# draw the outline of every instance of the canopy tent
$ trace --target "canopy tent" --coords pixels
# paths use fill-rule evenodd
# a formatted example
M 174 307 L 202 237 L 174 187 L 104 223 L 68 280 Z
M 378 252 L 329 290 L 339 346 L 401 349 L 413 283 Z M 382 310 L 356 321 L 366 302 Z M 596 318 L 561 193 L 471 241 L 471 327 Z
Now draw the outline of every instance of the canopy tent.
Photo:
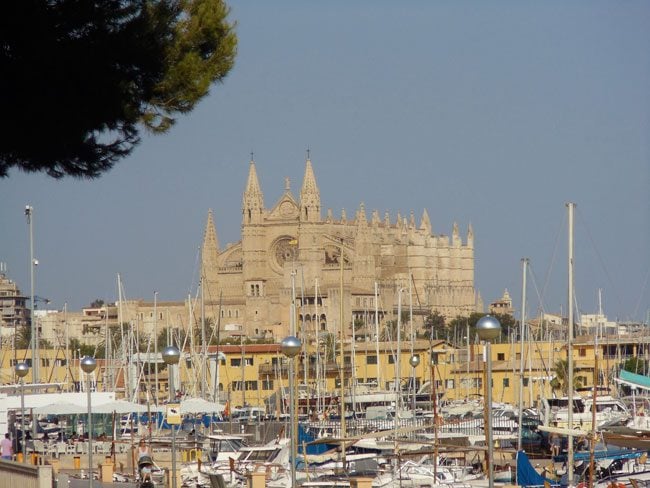
M 33 413 L 39 415 L 72 415 L 86 413 L 88 408 L 84 405 L 75 404 L 67 402 L 55 402 L 53 403 L 37 407 L 32 409 Z
M 226 406 L 217 403 L 208 401 L 200 398 L 189 398 L 181 401 L 180 413 L 183 414 L 212 413 L 222 413 Z
M 103 413 L 107 414 L 112 413 L 137 413 L 156 412 L 161 411 L 161 407 L 143 405 L 124 400 L 115 400 L 115 401 L 95 406 L 92 406 L 92 412 L 99 414 Z

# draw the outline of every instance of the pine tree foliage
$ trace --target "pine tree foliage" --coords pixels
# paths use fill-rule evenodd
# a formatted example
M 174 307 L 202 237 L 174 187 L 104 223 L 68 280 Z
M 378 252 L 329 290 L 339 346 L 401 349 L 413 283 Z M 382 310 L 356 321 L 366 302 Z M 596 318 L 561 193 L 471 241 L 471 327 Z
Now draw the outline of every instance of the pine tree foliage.
M 229 9 L 222 0 L 24 0 L 5 3 L 0 21 L 0 99 L 3 112 L 0 143 L 0 176 L 6 177 L 13 166 L 28 172 L 45 172 L 53 177 L 72 176 L 90 178 L 98 177 L 131 152 L 140 139 L 143 127 L 155 133 L 164 133 L 171 127 L 177 115 L 191 111 L 200 100 L 207 95 L 212 84 L 223 80 L 233 66 L 237 45 L 234 23 L 228 21 Z

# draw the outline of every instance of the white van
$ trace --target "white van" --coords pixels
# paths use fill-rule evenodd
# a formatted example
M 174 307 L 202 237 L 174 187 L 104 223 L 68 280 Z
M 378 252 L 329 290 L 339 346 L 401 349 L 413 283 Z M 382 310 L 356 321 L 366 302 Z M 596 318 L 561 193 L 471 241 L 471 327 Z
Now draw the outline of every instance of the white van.
M 266 418 L 266 412 L 264 408 L 258 407 L 245 407 L 233 413 L 233 420 L 241 422 L 258 422 Z

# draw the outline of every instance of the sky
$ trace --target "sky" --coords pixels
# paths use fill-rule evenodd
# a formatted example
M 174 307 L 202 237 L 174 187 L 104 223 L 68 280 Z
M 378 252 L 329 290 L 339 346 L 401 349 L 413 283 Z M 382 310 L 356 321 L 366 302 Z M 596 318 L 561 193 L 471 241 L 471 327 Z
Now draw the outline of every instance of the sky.
M 34 206 L 35 295 L 52 300 L 48 308 L 78 310 L 95 299 L 116 300 L 118 272 L 128 299 L 179 300 L 196 291 L 198 255 L 208 210 L 212 209 L 221 246 L 240 239 L 241 203 L 251 151 L 254 155 L 267 209 L 273 206 L 284 190 L 284 177 L 289 177 L 294 195 L 299 195 L 308 147 L 321 194 L 323 214 L 331 207 L 337 219 L 344 207 L 350 217 L 363 201 L 368 215 L 372 212 L 420 216 L 426 207 L 435 234 L 449 234 L 457 221 L 464 239 L 470 222 L 475 232 L 475 285 L 487 305 L 508 289 L 518 310 L 521 306 L 522 258 L 530 258 L 527 292 L 527 313 L 567 311 L 567 202 L 575 202 L 575 290 L 578 313 L 595 313 L 598 308 L 598 289 L 602 289 L 602 309 L 612 319 L 644 321 L 650 308 L 650 130 L 650 3 L 643 1 L 435 1 L 230 1 L 232 20 L 236 21 L 239 44 L 235 68 L 191 113 L 180 117 L 168 135 L 146 136 L 132 154 L 99 180 L 62 179 L 14 171 L 0 182 L 0 261 L 6 263 L 8 275 L 29 294 L 29 231 L 24 214 L 25 204 Z

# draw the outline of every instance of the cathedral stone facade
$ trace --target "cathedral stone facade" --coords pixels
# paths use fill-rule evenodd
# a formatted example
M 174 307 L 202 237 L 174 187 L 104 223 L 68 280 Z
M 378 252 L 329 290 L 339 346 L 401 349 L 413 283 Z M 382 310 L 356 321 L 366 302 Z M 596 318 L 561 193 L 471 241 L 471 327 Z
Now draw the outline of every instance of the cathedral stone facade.
M 377 325 L 382 336 L 386 333 L 385 321 L 397 319 L 397 310 L 414 311 L 414 327 L 420 326 L 426 313 L 436 310 L 447 317 L 465 316 L 476 310 L 474 283 L 474 240 L 471 224 L 464 243 L 455 222 L 451 237 L 433 234 L 428 212 L 424 210 L 418 224 L 414 215 L 392 219 L 387 213 L 382 219 L 376 210 L 368 218 L 363 203 L 350 219 L 344 209 L 337 220 L 329 209 L 323 218 L 320 194 L 311 161 L 308 157 L 300 194 L 295 198 L 286 179 L 285 191 L 272 208 L 266 208 L 254 163 L 251 159 L 242 205 L 242 240 L 223 249 L 219 245 L 212 210 L 208 214 L 202 249 L 202 273 L 206 299 L 219 308 L 222 327 L 237 324 L 248 337 L 281 339 L 291 333 L 337 332 L 342 322 L 347 337 L 354 333 L 374 337 Z

